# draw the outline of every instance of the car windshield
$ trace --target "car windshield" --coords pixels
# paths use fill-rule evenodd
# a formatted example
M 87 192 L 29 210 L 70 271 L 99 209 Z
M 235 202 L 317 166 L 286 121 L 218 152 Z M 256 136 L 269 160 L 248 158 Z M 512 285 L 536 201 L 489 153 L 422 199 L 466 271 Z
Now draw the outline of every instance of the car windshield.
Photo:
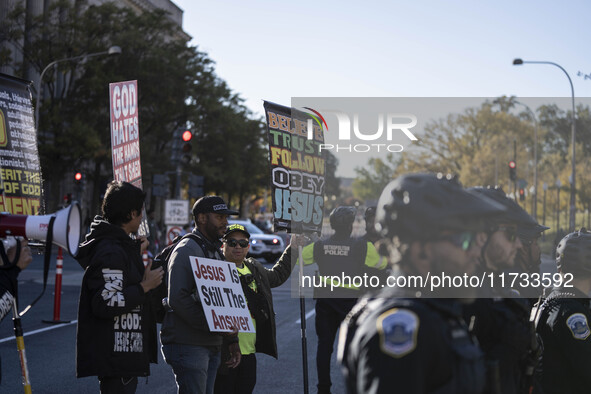
M 255 225 L 254 224 L 249 222 L 235 221 L 229 221 L 230 224 L 237 223 L 243 225 L 250 234 L 264 234 L 264 232 Z

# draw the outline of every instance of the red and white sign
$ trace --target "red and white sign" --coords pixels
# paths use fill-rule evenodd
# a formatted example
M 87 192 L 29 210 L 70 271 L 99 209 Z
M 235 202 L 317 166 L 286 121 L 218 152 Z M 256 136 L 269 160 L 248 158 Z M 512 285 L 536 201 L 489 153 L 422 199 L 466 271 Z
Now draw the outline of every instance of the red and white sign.
M 170 245 L 177 236 L 181 235 L 183 230 L 180 226 L 168 226 L 166 235 L 167 245 Z
M 233 325 L 241 332 L 255 332 L 255 330 L 241 285 L 238 272 L 234 263 L 199 257 L 190 257 L 194 277 L 200 300 L 204 310 L 210 331 L 215 332 L 230 332 Z
M 110 90 L 111 143 L 112 149 L 112 161 L 113 165 L 114 179 L 118 181 L 125 181 L 131 183 L 142 189 L 139 134 L 138 107 L 137 81 L 128 81 L 126 82 L 113 83 L 109 84 Z
M 140 156 L 139 127 L 138 115 L 139 111 L 138 105 L 137 80 L 109 84 L 110 94 L 110 112 L 112 159 L 114 180 L 128 182 L 143 190 L 142 183 L 142 176 Z M 138 235 L 143 236 L 149 236 L 149 227 L 144 207 L 142 221 L 138 230 Z

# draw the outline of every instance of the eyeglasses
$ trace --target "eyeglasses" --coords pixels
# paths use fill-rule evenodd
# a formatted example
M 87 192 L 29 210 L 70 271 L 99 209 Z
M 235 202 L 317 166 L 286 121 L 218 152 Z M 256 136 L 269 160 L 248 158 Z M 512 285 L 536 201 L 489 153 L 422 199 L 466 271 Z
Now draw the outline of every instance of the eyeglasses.
M 455 246 L 460 248 L 464 251 L 467 251 L 470 247 L 475 238 L 475 234 L 472 232 L 461 232 L 463 233 L 450 234 L 442 235 L 437 238 L 437 240 L 442 241 L 447 241 L 451 243 Z
M 506 237 L 509 242 L 515 242 L 515 241 L 517 237 L 517 228 L 515 227 L 507 227 L 501 226 L 496 228 L 497 231 L 502 231 L 505 233 Z
M 249 243 L 249 241 L 245 239 L 238 240 L 234 239 L 228 239 L 224 242 L 230 247 L 235 247 L 239 245 L 241 248 L 245 248 L 248 247 Z

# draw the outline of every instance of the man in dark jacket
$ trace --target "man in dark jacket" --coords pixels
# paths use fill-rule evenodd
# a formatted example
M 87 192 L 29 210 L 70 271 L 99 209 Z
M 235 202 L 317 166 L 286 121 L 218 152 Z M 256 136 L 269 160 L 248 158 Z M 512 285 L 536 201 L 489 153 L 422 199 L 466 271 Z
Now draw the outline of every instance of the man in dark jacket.
M 227 219 L 228 215 L 238 215 L 237 211 L 230 210 L 220 196 L 205 196 L 196 201 L 193 207 L 193 214 L 196 225 L 192 232 L 195 236 L 180 240 L 170 255 L 168 266 L 168 301 L 171 311 L 166 313 L 162 325 L 161 332 L 162 352 L 167 363 L 171 365 L 176 381 L 179 394 L 213 393 L 216 374 L 220 361 L 223 338 L 229 339 L 225 345 L 230 348 L 231 357 L 229 361 L 224 360 L 229 367 L 236 367 L 240 361 L 240 355 L 236 333 L 223 333 L 210 331 L 198 294 L 190 262 L 192 256 L 223 260 L 220 238 L 224 235 L 228 223 Z
M 95 217 L 89 233 L 80 247 L 77 259 L 85 271 L 81 289 L 78 316 L 76 359 L 77 377 L 98 376 L 101 393 L 134 393 L 137 386 L 137 376 L 149 376 L 149 362 L 157 363 L 157 346 L 156 323 L 151 311 L 147 293 L 161 283 L 163 275 L 162 267 L 151 271 L 151 263 L 145 268 L 140 254 L 148 247 L 146 238 L 133 240 L 129 235 L 137 232 L 142 219 L 142 212 L 145 196 L 142 190 L 126 182 L 113 181 L 108 186 L 102 205 L 102 216 Z
M 291 244 L 299 241 L 293 240 L 273 267 L 269 270 L 253 258 L 246 258 L 250 245 L 249 241 L 250 235 L 244 226 L 237 224 L 229 225 L 223 238 L 223 252 L 226 260 L 236 264 L 243 290 L 247 299 L 247 303 L 256 328 L 256 333 L 238 333 L 239 344 L 242 357 L 239 366 L 233 369 L 224 368 L 219 371 L 216 379 L 215 392 L 221 394 L 243 394 L 252 393 L 256 384 L 256 361 L 255 352 L 265 353 L 277 359 L 276 327 L 271 288 L 278 287 L 288 279 L 295 265 L 291 258 Z

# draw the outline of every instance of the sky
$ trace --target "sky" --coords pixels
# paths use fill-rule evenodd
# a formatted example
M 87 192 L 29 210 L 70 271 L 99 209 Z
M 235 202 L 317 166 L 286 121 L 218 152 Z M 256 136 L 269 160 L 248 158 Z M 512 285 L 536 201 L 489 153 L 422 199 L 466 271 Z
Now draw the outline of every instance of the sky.
M 245 105 L 255 113 L 264 116 L 263 99 L 289 106 L 293 97 L 495 97 L 504 95 L 522 97 L 571 97 L 571 90 L 567 77 L 557 66 L 537 64 L 512 65 L 513 58 L 521 58 L 526 61 L 550 61 L 560 64 L 571 76 L 576 97 L 591 97 L 591 52 L 586 40 L 591 38 L 591 3 L 587 1 L 470 1 L 466 0 L 368 1 L 364 2 L 338 1 L 237 1 L 172 0 L 184 11 L 182 28 L 193 37 L 191 44 L 206 52 L 216 63 L 217 74 L 245 100 Z

